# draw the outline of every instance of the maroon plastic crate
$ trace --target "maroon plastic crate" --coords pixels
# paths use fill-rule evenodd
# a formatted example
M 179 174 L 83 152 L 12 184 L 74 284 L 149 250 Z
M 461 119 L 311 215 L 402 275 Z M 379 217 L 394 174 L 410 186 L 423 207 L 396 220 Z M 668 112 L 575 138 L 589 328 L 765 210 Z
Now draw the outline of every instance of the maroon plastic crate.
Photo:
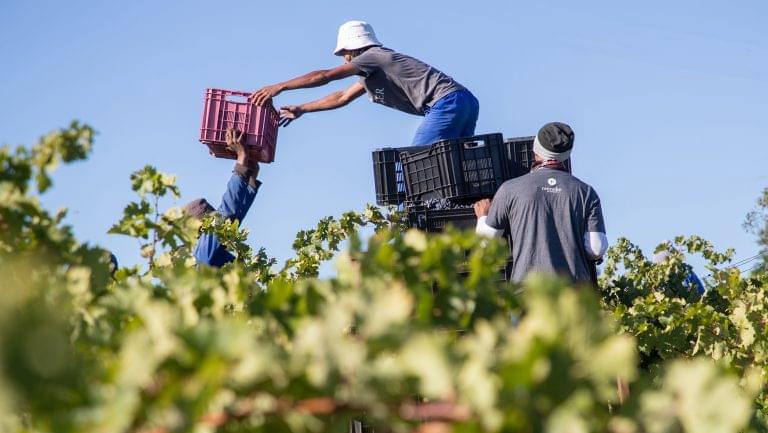
M 219 158 L 236 159 L 236 154 L 227 148 L 225 135 L 227 128 L 233 127 L 238 130 L 246 132 L 242 142 L 248 149 L 250 157 L 260 162 L 271 163 L 274 159 L 279 119 L 279 115 L 270 102 L 260 107 L 247 102 L 247 97 L 251 94 L 244 92 L 210 88 L 205 90 L 205 97 L 200 136 L 200 141 L 208 146 L 210 153 Z

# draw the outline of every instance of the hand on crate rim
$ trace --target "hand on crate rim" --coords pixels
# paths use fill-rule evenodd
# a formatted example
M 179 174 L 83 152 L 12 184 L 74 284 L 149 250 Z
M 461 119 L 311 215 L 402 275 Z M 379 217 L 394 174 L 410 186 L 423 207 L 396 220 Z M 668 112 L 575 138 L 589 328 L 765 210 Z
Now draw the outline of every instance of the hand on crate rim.
M 280 85 L 269 85 L 271 86 L 266 86 L 252 93 L 248 98 L 249 102 L 250 102 L 258 106 L 263 106 L 265 103 L 270 102 L 273 97 L 278 95 L 281 91 Z
M 279 125 L 285 127 L 289 125 L 293 121 L 297 119 L 302 116 L 305 112 L 300 106 L 294 105 L 286 106 L 280 108 L 280 118 Z

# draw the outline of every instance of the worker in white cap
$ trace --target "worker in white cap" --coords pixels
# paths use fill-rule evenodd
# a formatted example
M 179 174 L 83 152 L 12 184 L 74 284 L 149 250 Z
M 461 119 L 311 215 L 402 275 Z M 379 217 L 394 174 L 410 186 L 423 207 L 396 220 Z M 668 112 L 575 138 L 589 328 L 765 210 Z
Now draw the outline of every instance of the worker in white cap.
M 335 54 L 344 58 L 345 63 L 337 68 L 314 71 L 290 80 L 261 88 L 250 96 L 250 101 L 257 105 L 262 105 L 282 92 L 288 90 L 317 87 L 352 76 L 361 76 L 360 80 L 345 90 L 336 92 L 318 100 L 299 105 L 281 106 L 281 125 L 286 126 L 305 113 L 341 108 L 367 92 L 371 101 L 408 113 L 425 117 L 416 133 L 412 145 L 430 144 L 440 140 L 474 135 L 479 109 L 479 103 L 472 93 L 448 75 L 421 61 L 383 46 L 377 38 L 371 25 L 362 21 L 349 21 L 340 26 Z

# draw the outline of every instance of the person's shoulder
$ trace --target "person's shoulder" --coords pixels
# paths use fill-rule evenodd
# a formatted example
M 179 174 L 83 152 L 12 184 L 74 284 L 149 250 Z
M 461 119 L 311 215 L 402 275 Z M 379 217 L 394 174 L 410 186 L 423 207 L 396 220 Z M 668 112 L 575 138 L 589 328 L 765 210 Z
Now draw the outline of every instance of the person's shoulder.
M 572 183 L 576 186 L 581 190 L 590 193 L 597 194 L 597 192 L 594 187 L 593 187 L 588 183 L 582 180 L 576 176 L 572 174 L 568 173 Z
M 586 188 L 588 188 L 593 189 L 591 185 L 585 181 L 578 177 L 570 173 L 568 173 L 568 174 L 573 181 L 574 182 Z
M 385 49 L 382 47 L 374 46 L 367 49 L 351 60 L 351 63 L 358 66 L 363 65 L 378 66 L 388 62 L 391 60 L 392 56 L 391 50 Z
M 371 57 L 390 57 L 397 53 L 393 50 L 382 46 L 371 46 L 361 53 L 358 57 L 366 56 Z
M 533 173 L 526 173 L 526 174 L 507 180 L 499 187 L 499 191 L 513 191 L 531 182 L 534 178 Z
M 504 182 L 503 181 L 502 187 L 506 186 L 507 187 L 512 187 L 519 184 L 524 183 L 531 179 L 531 173 L 526 173 L 526 174 L 510 179 L 509 179 Z

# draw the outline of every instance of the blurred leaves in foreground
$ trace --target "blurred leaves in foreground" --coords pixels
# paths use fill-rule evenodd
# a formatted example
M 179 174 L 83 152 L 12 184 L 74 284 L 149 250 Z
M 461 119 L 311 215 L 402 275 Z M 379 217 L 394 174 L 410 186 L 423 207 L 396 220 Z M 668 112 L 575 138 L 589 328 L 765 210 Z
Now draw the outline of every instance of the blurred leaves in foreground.
M 0 148 L 0 265 L 4 288 L 0 294 L 0 430 L 23 432 L 318 432 L 347 430 L 350 419 L 361 419 L 377 431 L 713 432 L 765 431 L 766 305 L 764 272 L 745 276 L 727 266 L 732 252 L 719 253 L 700 237 L 681 237 L 658 247 L 669 251 L 669 260 L 654 265 L 630 242 L 622 239 L 609 254 L 599 290 L 536 274 L 518 286 L 499 281 L 499 270 L 507 260 L 505 246 L 458 230 L 434 236 L 405 229 L 402 214 L 369 206 L 365 210 L 322 219 L 315 228 L 299 232 L 294 243 L 295 256 L 279 266 L 263 249 L 253 252 L 240 225 L 213 216 L 197 223 L 177 209 L 160 210 L 163 197 L 180 195 L 174 178 L 148 166 L 131 175 L 131 185 L 137 196 L 110 232 L 136 238 L 147 265 L 120 269 L 111 278 L 108 251 L 78 242 L 63 221 L 65 211 L 49 214 L 32 191 L 43 192 L 52 185 L 50 174 L 57 164 L 85 159 L 92 147 L 93 129 L 75 123 L 42 138 L 35 147 Z M 200 230 L 217 234 L 238 259 L 219 270 L 196 265 L 191 253 Z M 704 297 L 693 297 L 681 284 L 690 268 L 684 263 L 684 254 L 702 254 L 712 270 Z M 318 279 L 320 263 L 336 259 L 336 276 Z M 629 383 L 630 395 L 622 404 L 616 390 L 618 381 Z M 363 240 L 358 233 L 361 227 L 374 226 L 375 234 Z

